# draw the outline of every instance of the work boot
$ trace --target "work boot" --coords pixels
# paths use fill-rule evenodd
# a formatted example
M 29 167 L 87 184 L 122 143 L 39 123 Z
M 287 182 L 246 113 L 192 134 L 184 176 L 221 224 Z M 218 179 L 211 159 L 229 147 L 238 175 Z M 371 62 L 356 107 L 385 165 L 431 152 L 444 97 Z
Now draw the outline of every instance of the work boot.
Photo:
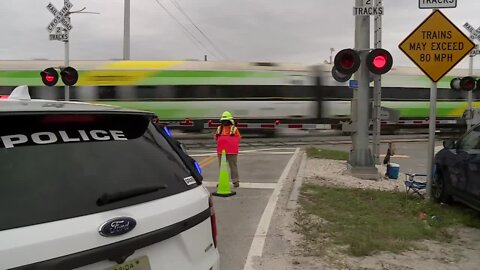
M 234 185 L 235 188 L 238 188 L 239 186 L 239 182 L 235 182 Z

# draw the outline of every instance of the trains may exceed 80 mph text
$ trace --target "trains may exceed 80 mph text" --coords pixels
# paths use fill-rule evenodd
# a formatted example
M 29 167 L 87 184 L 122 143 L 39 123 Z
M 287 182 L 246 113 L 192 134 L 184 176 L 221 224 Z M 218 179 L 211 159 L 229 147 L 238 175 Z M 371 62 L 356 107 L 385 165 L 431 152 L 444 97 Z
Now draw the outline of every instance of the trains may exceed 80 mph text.
M 443 61 L 453 62 L 453 53 L 450 51 L 463 51 L 465 48 L 465 43 L 462 41 L 442 41 L 445 40 L 451 40 L 453 36 L 451 31 L 422 31 L 421 33 L 424 41 L 420 42 L 409 42 L 409 49 L 412 51 L 429 51 L 434 53 L 425 54 L 421 54 L 421 58 L 420 61 L 425 62 L 423 61 L 445 62 Z M 449 53 L 444 53 L 448 51 Z
M 434 82 L 438 81 L 471 51 L 474 47 L 474 43 L 466 36 L 449 20 L 439 10 L 435 11 L 410 34 L 398 47 Z

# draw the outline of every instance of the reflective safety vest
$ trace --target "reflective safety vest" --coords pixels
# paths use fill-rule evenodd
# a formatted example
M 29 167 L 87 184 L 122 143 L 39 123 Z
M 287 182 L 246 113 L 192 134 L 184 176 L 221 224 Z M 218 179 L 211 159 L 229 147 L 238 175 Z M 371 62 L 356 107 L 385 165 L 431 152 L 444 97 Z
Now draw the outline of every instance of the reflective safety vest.
M 238 128 L 233 125 L 228 126 L 219 126 L 216 131 L 215 135 L 217 144 L 217 154 L 222 154 L 222 150 L 226 150 L 226 154 L 238 154 L 239 149 L 239 145 L 241 137 Z
M 216 134 L 219 135 L 234 135 L 238 132 L 238 128 L 233 125 L 229 125 L 231 126 L 223 126 L 223 128 L 222 130 L 222 126 L 217 127 Z M 227 128 L 230 127 L 229 129 Z

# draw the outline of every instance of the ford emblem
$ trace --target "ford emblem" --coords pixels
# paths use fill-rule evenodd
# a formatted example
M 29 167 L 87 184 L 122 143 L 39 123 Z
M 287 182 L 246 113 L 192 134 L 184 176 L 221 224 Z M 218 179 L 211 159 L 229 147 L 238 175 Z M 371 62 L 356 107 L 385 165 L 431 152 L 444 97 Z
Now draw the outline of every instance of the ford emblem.
M 136 220 L 132 218 L 128 217 L 118 217 L 107 221 L 100 226 L 99 230 L 99 234 L 103 236 L 108 237 L 117 236 L 125 234 L 131 231 L 135 228 L 136 224 Z

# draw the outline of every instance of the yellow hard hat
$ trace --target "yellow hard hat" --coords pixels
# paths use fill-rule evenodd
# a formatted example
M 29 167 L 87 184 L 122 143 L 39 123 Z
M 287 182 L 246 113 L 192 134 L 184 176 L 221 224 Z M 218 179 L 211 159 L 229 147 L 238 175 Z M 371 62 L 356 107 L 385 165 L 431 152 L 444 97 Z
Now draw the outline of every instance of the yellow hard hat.
M 229 111 L 225 111 L 224 113 L 223 111 L 222 117 L 221 115 L 220 121 L 229 121 L 233 123 L 234 121 L 232 120 L 234 120 L 232 115 Z

